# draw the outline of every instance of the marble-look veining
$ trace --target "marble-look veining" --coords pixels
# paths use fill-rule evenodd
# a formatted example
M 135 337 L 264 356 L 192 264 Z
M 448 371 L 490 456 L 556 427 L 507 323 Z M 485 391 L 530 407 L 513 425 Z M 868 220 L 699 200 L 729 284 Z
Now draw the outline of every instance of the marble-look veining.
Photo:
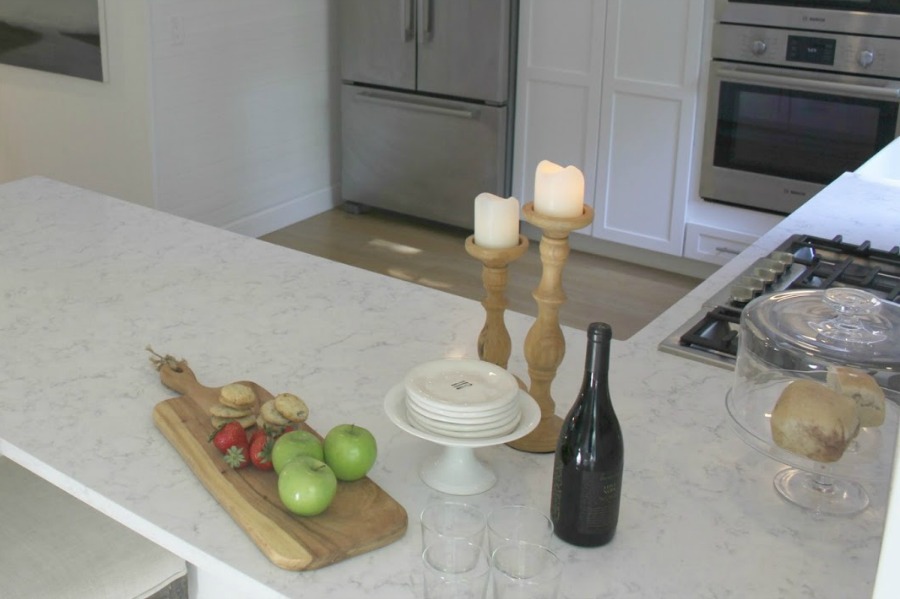
M 241 596 L 408 598 L 421 596 L 416 573 L 421 539 L 416 516 L 429 501 L 446 497 L 424 485 L 416 475 L 419 462 L 438 447 L 396 429 L 382 411 L 383 396 L 411 366 L 445 356 L 473 356 L 485 313 L 479 303 L 226 232 L 36 176 L 0 187 L 0 452 L 211 574 L 244 587 Z M 873 503 L 853 518 L 822 518 L 782 501 L 772 488 L 772 476 L 783 466 L 749 448 L 733 433 L 723 406 L 731 372 L 659 352 L 655 346 L 729 280 L 792 233 L 801 232 L 895 245 L 900 193 L 847 174 L 628 341 L 614 344 L 611 390 L 624 433 L 626 458 L 620 525 L 614 541 L 604 548 L 578 549 L 553 540 L 566 565 L 564 592 L 571 598 L 865 597 L 872 594 L 888 496 L 888 477 L 866 485 Z M 287 572 L 272 565 L 195 478 L 152 423 L 152 406 L 173 394 L 162 386 L 144 348 L 149 343 L 157 350 L 187 358 L 202 382 L 211 386 L 249 378 L 275 393 L 288 390 L 304 397 L 311 407 L 310 423 L 320 431 L 349 420 L 368 426 L 379 440 L 380 456 L 370 476 L 407 509 L 411 522 L 405 538 L 386 547 L 310 573 Z M 487 510 L 505 503 L 527 503 L 548 510 L 552 456 L 525 454 L 501 445 L 476 451 L 500 476 L 495 488 L 467 499 Z M 584 332 L 563 328 L 568 350 L 552 389 L 560 415 L 566 412 L 579 387 L 584 355 Z M 515 346 L 509 370 L 528 380 L 521 345 L 533 320 L 510 312 L 505 317 Z

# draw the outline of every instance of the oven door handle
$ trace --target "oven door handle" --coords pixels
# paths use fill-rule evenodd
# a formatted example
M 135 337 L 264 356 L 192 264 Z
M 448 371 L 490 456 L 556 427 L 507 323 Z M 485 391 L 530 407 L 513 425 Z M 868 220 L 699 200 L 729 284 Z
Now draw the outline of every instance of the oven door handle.
M 892 81 L 882 85 L 874 85 L 856 84 L 799 77 L 795 75 L 791 76 L 783 76 L 766 72 L 761 72 L 734 65 L 719 65 L 717 71 L 720 79 L 724 80 L 755 84 L 774 86 L 790 89 L 818 92 L 832 93 L 840 95 L 851 95 L 870 99 L 895 101 L 900 100 L 900 83 Z

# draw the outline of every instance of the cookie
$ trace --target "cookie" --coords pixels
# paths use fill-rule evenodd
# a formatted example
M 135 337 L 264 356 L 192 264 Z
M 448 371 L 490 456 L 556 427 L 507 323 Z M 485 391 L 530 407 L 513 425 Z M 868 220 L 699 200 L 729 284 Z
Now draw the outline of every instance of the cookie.
M 268 400 L 262 404 L 260 411 L 262 417 L 266 423 L 277 426 L 282 427 L 287 425 L 291 422 L 279 413 L 275 406 L 275 400 Z
M 274 405 L 279 414 L 289 421 L 294 423 L 303 422 L 307 419 L 309 412 L 308 408 L 304 401 L 295 395 L 287 393 L 281 393 L 274 398 Z
M 250 428 L 256 424 L 256 418 L 252 415 L 245 416 L 241 418 L 224 418 L 215 416 L 211 416 L 211 422 L 215 429 L 220 428 L 229 422 L 234 421 L 239 422 L 244 429 Z
M 238 383 L 234 383 L 223 386 L 220 392 L 219 400 L 223 405 L 238 409 L 246 409 L 251 408 L 256 403 L 257 399 L 253 390 L 246 385 Z
M 247 408 L 241 409 L 235 408 L 221 404 L 217 404 L 210 407 L 209 411 L 211 415 L 216 417 L 233 419 L 242 418 L 253 414 L 252 408 Z

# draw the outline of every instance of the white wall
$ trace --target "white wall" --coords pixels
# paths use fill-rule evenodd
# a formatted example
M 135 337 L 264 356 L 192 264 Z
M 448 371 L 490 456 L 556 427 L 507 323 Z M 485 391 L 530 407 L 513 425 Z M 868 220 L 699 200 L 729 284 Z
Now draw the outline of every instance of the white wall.
M 321 0 L 105 0 L 108 82 L 99 83 L 0 64 L 0 182 L 39 174 L 248 235 L 259 236 L 328 209 L 339 203 L 339 71 L 337 67 L 336 2 Z
M 256 237 L 325 210 L 340 202 L 335 187 L 339 177 L 339 115 L 335 1 L 319 0 L 156 0 L 151 3 L 154 126 L 157 204 L 160 209 Z
M 103 83 L 0 64 L 0 183 L 33 175 L 42 175 L 148 206 L 153 206 L 153 191 L 149 119 L 148 58 L 146 4 L 132 0 L 105 0 L 107 63 L 107 81 Z

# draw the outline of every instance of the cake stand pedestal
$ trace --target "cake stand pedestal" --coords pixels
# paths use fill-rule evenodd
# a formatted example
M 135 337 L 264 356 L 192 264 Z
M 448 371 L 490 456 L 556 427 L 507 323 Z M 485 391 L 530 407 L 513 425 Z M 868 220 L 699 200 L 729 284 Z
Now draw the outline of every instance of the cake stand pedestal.
M 535 401 L 526 393 L 520 390 L 518 395 L 521 417 L 515 429 L 507 434 L 488 437 L 473 437 L 463 438 L 439 434 L 417 428 L 411 423 L 407 415 L 405 384 L 401 383 L 392 388 L 385 397 L 384 408 L 389 419 L 402 430 L 414 436 L 437 444 L 441 448 L 436 454 L 425 459 L 419 467 L 420 478 L 431 488 L 451 495 L 474 495 L 490 489 L 498 479 L 492 469 L 475 455 L 475 449 L 505 444 L 519 438 L 533 430 L 541 420 L 541 413 Z

